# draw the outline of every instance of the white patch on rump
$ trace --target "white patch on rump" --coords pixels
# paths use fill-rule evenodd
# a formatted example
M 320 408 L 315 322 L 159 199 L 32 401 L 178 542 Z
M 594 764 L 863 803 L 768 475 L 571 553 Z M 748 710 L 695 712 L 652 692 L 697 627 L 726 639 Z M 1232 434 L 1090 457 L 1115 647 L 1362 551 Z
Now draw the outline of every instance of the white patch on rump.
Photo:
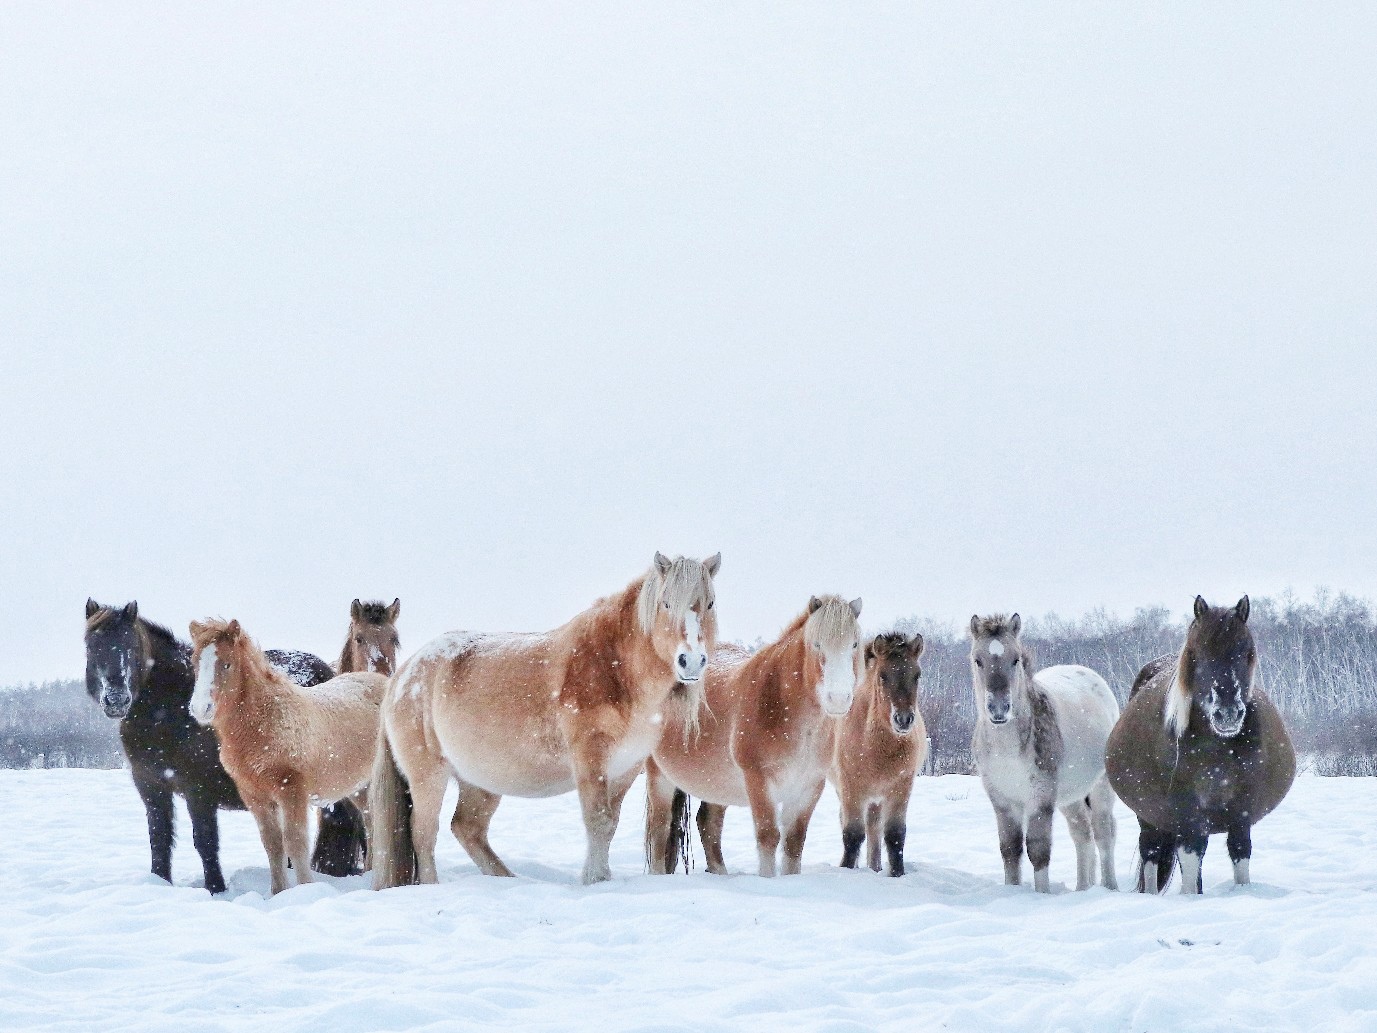
M 988 644 L 988 652 L 993 656 L 1002 656 L 1005 651 L 1004 645 L 997 639 L 992 639 Z
M 192 697 L 189 706 L 190 714 L 201 724 L 207 724 L 213 715 L 212 691 L 214 686 L 215 670 L 218 659 L 216 645 L 212 643 L 203 648 Z

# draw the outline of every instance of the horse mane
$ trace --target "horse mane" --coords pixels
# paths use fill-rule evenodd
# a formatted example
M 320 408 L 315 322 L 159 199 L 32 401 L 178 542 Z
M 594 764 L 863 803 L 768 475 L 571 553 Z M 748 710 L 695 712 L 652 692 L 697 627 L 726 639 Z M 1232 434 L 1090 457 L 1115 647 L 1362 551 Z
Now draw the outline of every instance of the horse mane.
M 711 576 L 701 561 L 679 556 L 672 561 L 669 571 L 661 577 L 653 566 L 643 578 L 636 599 L 636 610 L 639 626 L 644 633 L 650 634 L 655 625 L 657 604 L 668 603 L 671 619 L 676 623 L 681 623 L 694 603 L 699 602 L 704 605 L 701 622 L 705 640 L 711 645 L 716 643 L 716 614 L 706 610 L 706 603 L 712 599 Z
M 364 623 L 381 625 L 387 622 L 387 616 L 388 604 L 381 601 L 368 601 L 360 603 L 359 620 Z
M 848 601 L 837 595 L 817 596 L 820 605 L 815 609 L 810 608 L 803 613 L 803 626 L 814 638 L 831 643 L 851 635 L 858 626 L 858 620 Z
M 1031 684 L 1031 673 L 1037 669 L 1037 658 L 1035 650 L 1021 638 L 1022 623 L 1015 629 L 1014 615 L 995 614 L 984 617 L 977 617 L 975 624 L 979 632 L 975 637 L 982 638 L 993 638 L 1002 635 L 1011 635 L 1019 655 L 1023 662 L 1021 666 Z
M 231 637 L 230 626 L 235 622 L 217 618 L 200 621 L 202 631 L 193 637 L 193 643 L 223 642 L 232 638 L 231 644 L 253 680 L 259 683 L 268 682 L 276 686 L 287 686 L 293 689 L 298 688 L 287 675 L 273 665 L 259 645 L 240 627 L 237 634 Z

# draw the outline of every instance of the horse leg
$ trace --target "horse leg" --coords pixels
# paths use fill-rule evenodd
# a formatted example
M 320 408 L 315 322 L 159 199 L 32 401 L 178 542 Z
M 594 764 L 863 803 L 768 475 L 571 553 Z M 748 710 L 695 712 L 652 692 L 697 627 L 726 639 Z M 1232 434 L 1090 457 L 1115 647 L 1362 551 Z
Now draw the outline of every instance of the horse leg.
M 1177 854 L 1182 876 L 1181 894 L 1198 895 L 1203 892 L 1202 862 L 1208 843 L 1208 834 L 1190 832 L 1180 837 Z
M 362 855 L 359 867 L 360 874 L 371 870 L 371 852 L 367 838 L 370 814 L 369 805 L 368 790 L 366 786 L 349 798 L 361 820 L 361 825 L 356 832 L 358 842 L 356 847 L 357 853 Z
M 1077 891 L 1085 890 L 1094 884 L 1095 850 L 1092 838 L 1090 811 L 1088 803 L 1084 800 L 1076 800 L 1061 809 L 1067 823 L 1075 847 L 1077 858 Z
M 1139 818 L 1140 829 L 1139 844 L 1140 868 L 1137 880 L 1137 891 L 1148 894 L 1163 892 L 1170 877 L 1175 848 L 1175 839 L 1172 833 L 1160 830 Z
M 902 790 L 890 792 L 886 797 L 881 808 L 884 822 L 884 840 L 888 858 L 889 876 L 894 877 L 904 876 L 906 870 L 903 856 L 906 840 L 906 816 L 912 785 L 912 779 L 907 779 Z
M 305 790 L 290 785 L 279 799 L 282 821 L 284 848 L 296 872 L 298 885 L 307 884 L 313 881 L 310 865 L 310 842 L 309 825 L 310 807 L 308 795 Z
M 863 806 L 856 799 L 853 793 L 843 792 L 839 786 L 841 828 L 843 844 L 843 853 L 840 866 L 853 869 L 857 867 L 860 851 L 866 839 L 866 828 L 863 816 Z
M 802 802 L 803 806 L 792 813 L 782 815 L 784 823 L 787 829 L 784 840 L 783 874 L 801 874 L 801 857 L 811 816 L 825 787 L 825 779 L 820 779 L 816 786 Z
M 1235 885 L 1245 885 L 1250 883 L 1249 867 L 1251 852 L 1251 827 L 1245 822 L 1240 822 L 1229 827 L 1227 835 L 1227 848 L 1233 866 Z
M 776 853 L 782 836 L 776 813 L 776 806 L 765 780 L 758 771 L 748 770 L 744 772 L 747 793 L 753 819 L 758 853 L 758 875 L 773 878 L 776 874 Z
M 459 779 L 459 799 L 451 824 L 451 831 L 483 874 L 499 877 L 514 877 L 514 873 L 501 861 L 489 843 L 488 832 L 491 820 L 503 797 Z
M 722 852 L 722 834 L 727 807 L 703 801 L 699 807 L 696 819 L 700 840 L 703 846 L 706 866 L 709 873 L 721 875 L 727 874 Z
M 879 803 L 871 803 L 867 809 L 866 822 L 867 857 L 868 867 L 873 871 L 877 872 L 881 871 L 881 846 L 882 830 L 881 811 Z
M 1033 868 L 1035 891 L 1042 893 L 1050 893 L 1049 871 L 1052 839 L 1054 805 L 1051 800 L 1040 800 L 1035 802 L 1028 815 L 1027 833 L 1026 835 L 1028 856 Z
M 145 809 L 150 846 L 152 874 L 168 882 L 172 880 L 171 867 L 172 851 L 175 839 L 173 795 L 160 781 L 151 777 L 141 777 L 136 773 L 135 784 Z
M 573 750 L 576 783 L 587 837 L 587 852 L 582 874 L 583 885 L 611 880 L 610 859 L 610 846 L 617 822 L 607 770 L 613 740 L 607 733 L 595 729 L 585 734 Z
M 403 754 L 399 751 L 394 754 L 411 795 L 412 807 L 410 817 L 413 849 L 416 856 L 416 883 L 421 884 L 436 884 L 438 880 L 435 856 L 441 810 L 449 780 L 449 769 L 443 761 L 434 761 L 428 753 L 423 757 L 405 756 L 406 766 L 402 766 Z M 424 771 L 418 769 L 422 760 L 431 761 Z
M 213 895 L 225 892 L 226 887 L 218 856 L 219 847 L 218 808 L 214 800 L 197 795 L 189 795 L 186 800 L 192 828 L 193 842 L 203 866 L 205 888 Z
M 257 823 L 261 840 L 268 860 L 270 872 L 270 896 L 287 889 L 286 855 L 284 851 L 282 821 L 276 801 L 270 798 L 245 798 L 244 801 Z
M 1021 807 L 1006 801 L 997 802 L 992 799 L 998 828 L 999 844 L 1005 871 L 1005 884 L 1013 886 L 1021 885 L 1021 868 L 1024 846 L 1023 811 Z
M 674 838 L 673 819 L 674 799 L 676 787 L 663 773 L 651 757 L 645 761 L 647 800 L 645 838 L 644 844 L 647 863 L 651 874 L 671 874 L 677 862 L 677 857 L 670 854 L 670 841 Z
M 1102 775 L 1092 787 L 1089 797 L 1091 827 L 1095 845 L 1099 852 L 1101 885 L 1110 890 L 1118 890 L 1115 859 L 1116 821 L 1114 815 L 1115 795 L 1108 782 L 1107 776 Z

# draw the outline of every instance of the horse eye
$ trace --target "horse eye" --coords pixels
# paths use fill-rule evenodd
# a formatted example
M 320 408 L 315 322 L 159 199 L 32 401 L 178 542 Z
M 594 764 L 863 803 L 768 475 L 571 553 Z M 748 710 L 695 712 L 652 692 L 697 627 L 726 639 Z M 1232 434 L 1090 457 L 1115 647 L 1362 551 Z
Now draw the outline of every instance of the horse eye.
M 707 609 L 712 610 L 715 604 L 715 600 L 710 600 L 707 605 Z
M 670 610 L 670 605 L 668 601 L 667 600 L 663 602 L 663 606 L 666 610 Z
M 1020 661 L 1020 657 L 1015 656 L 1012 661 L 1012 665 L 1018 665 Z
M 362 635 L 356 635 L 354 641 L 358 644 L 363 645 L 364 640 Z
M 977 667 L 983 668 L 983 661 L 977 657 L 976 662 Z

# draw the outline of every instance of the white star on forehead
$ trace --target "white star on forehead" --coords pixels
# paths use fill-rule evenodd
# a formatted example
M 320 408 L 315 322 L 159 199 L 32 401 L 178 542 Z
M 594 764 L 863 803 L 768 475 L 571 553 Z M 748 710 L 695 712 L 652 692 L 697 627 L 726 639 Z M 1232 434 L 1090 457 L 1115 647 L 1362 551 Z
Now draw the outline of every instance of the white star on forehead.
M 988 650 L 991 655 L 996 656 L 1002 656 L 1005 651 L 1004 645 L 997 639 L 992 639 L 988 644 Z

